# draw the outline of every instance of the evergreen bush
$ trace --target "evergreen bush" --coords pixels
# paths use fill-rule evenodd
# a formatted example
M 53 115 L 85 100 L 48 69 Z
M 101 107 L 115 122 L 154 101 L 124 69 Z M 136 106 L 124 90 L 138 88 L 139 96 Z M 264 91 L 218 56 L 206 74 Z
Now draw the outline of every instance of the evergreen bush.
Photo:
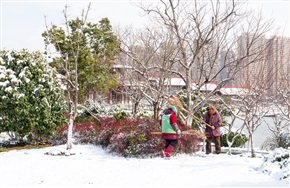
M 54 72 L 40 52 L 35 52 L 31 53 L 26 50 L 16 51 L 5 51 L 0 51 L 0 119 L 0 132 L 14 132 L 15 137 L 10 139 L 15 139 L 16 141 L 23 140 L 25 136 L 30 142 L 46 142 L 50 137 L 54 135 L 56 131 L 61 125 L 65 123 L 65 119 L 64 114 L 66 109 L 64 95 L 60 87 L 57 77 Z
M 236 140 L 234 141 L 232 146 L 230 147 L 241 147 L 245 145 L 245 144 L 248 140 L 248 139 L 245 134 L 242 134 L 238 136 L 234 139 Z M 226 134 L 222 134 L 221 137 L 221 146 L 224 147 L 229 147 L 227 143 Z M 236 135 L 234 134 L 236 133 L 230 132 L 228 136 L 228 138 L 230 142 L 232 141 L 234 136 Z

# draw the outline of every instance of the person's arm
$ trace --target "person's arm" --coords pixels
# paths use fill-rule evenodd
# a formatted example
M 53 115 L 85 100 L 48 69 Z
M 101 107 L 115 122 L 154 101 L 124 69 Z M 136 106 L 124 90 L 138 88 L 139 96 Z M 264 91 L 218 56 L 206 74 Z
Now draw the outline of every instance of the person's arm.
M 218 121 L 216 126 L 219 127 L 221 127 L 222 123 L 222 121 L 220 115 L 218 113 Z
M 215 115 L 216 121 L 215 119 L 215 124 L 213 125 L 214 129 L 220 127 L 221 127 L 222 121 L 220 116 L 218 113 Z
M 181 132 L 177 124 L 177 118 L 175 114 L 171 114 L 170 119 L 170 123 L 173 128 L 177 133 L 179 135 L 181 135 Z

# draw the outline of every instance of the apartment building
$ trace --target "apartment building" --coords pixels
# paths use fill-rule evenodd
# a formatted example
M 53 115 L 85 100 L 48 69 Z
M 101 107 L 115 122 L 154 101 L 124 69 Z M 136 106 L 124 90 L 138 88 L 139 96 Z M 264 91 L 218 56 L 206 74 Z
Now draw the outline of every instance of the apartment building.
M 252 44 L 253 35 L 249 34 L 244 34 L 239 37 L 237 44 L 237 59 L 240 59 L 240 70 L 237 75 L 235 85 L 243 86 L 247 86 L 254 89 L 264 90 L 268 97 L 277 95 L 280 89 L 287 86 L 289 82 L 290 62 L 290 39 L 286 37 L 282 37 L 274 36 L 269 39 L 262 37 Z

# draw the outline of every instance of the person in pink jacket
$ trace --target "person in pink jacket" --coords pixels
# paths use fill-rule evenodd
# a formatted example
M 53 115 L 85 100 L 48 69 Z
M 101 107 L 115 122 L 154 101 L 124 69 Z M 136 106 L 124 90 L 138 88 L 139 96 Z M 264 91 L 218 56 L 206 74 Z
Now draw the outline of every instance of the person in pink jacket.
M 220 137 L 221 135 L 220 128 L 222 124 L 222 122 L 221 118 L 219 114 L 214 106 L 209 106 L 208 108 L 207 106 L 207 111 L 203 119 L 204 122 L 208 124 L 207 126 L 206 124 L 205 134 L 207 138 L 206 141 L 206 154 L 210 154 L 212 152 L 212 148 L 211 145 L 213 139 L 215 143 L 215 148 L 216 154 L 219 154 L 221 151 L 221 146 Z M 209 125 L 211 126 L 208 126 Z

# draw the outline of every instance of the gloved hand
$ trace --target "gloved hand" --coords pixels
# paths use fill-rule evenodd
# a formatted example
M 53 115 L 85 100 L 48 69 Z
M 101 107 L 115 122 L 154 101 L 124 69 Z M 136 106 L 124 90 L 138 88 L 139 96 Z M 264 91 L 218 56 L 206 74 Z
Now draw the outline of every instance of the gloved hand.
M 214 131 L 215 127 L 214 126 L 211 127 Z
M 181 136 L 181 131 L 179 129 L 177 132 L 178 136 Z

